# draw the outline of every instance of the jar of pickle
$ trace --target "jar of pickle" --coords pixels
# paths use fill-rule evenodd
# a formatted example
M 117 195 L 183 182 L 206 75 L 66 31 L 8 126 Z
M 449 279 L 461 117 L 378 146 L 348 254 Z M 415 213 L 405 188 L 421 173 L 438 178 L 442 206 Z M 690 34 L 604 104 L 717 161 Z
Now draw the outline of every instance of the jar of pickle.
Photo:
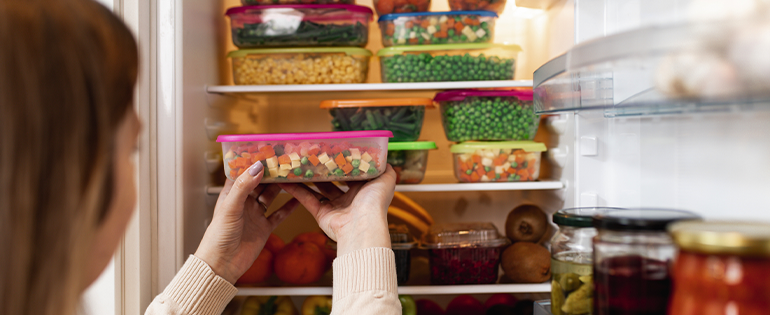
M 685 315 L 695 315 L 708 314 L 717 315 L 740 314 L 767 314 L 770 310 L 770 224 L 739 222 L 683 222 L 672 225 L 669 230 L 679 250 L 672 272 L 674 290 L 668 314 Z
M 552 277 L 551 310 L 552 315 L 567 315 L 592 314 L 593 306 L 592 253 L 593 255 L 592 239 L 598 233 L 591 223 L 594 215 L 610 210 L 621 210 L 617 208 L 574 208 L 560 210 L 553 215 L 553 221 L 560 228 L 551 240 L 551 273 Z
M 676 247 L 666 230 L 669 225 L 677 221 L 700 219 L 697 215 L 686 211 L 655 209 L 635 209 L 631 210 L 612 210 L 595 216 L 592 223 L 599 231 L 593 242 L 594 284 L 594 314 L 599 315 L 621 314 L 630 315 L 662 314 L 666 313 L 671 290 L 670 266 L 676 254 Z

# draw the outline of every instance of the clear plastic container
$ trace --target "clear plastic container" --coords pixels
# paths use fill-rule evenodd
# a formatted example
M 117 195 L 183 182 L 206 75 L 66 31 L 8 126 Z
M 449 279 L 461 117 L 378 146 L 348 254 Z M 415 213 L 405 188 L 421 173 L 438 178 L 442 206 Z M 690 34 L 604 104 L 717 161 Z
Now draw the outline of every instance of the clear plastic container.
M 593 217 L 593 225 L 599 231 L 593 242 L 594 315 L 617 314 L 641 315 L 646 314 L 666 314 L 671 291 L 671 265 L 676 254 L 676 247 L 666 230 L 668 225 L 678 221 L 700 219 L 697 215 L 684 211 L 657 209 L 631 209 L 627 210 L 611 210 Z
M 505 182 L 534 181 L 538 179 L 542 152 L 546 150 L 546 145 L 531 141 L 505 141 L 503 142 L 466 142 L 454 145 L 449 149 L 453 154 L 455 173 L 456 178 L 461 182 L 471 183 L 476 182 Z
M 265 173 L 261 183 L 286 182 L 318 182 L 360 180 L 375 178 L 384 172 L 386 168 L 387 146 L 388 138 L 393 137 L 390 131 L 354 131 L 346 132 L 295 133 L 277 134 L 229 135 L 218 136 L 217 141 L 222 143 L 225 173 L 229 180 L 234 180 L 259 160 L 265 167 Z
M 505 246 L 509 244 L 509 239 L 499 234 L 493 223 L 483 222 L 474 222 L 472 223 L 451 223 L 435 224 L 430 227 L 428 233 L 424 235 L 420 247 L 429 251 L 429 261 L 431 273 L 431 283 L 437 285 L 472 284 L 490 284 L 496 282 L 499 274 L 500 256 Z
M 532 102 L 533 97 L 532 90 L 451 90 L 435 94 L 434 101 L 439 104 L 442 116 L 442 122 L 447 140 L 456 142 L 478 140 L 533 140 L 539 125 L 539 117 L 535 112 Z
M 424 178 L 427 165 L 427 159 L 429 150 L 433 150 L 437 148 L 435 142 L 425 141 L 420 142 L 389 142 L 388 147 L 388 154 L 387 161 L 394 169 L 397 175 L 397 184 L 419 184 Z
M 245 6 L 266 5 L 289 4 L 315 4 L 324 5 L 347 4 L 353 4 L 356 2 L 353 0 L 241 0 L 241 3 Z
M 460 81 L 512 80 L 514 77 L 516 57 L 521 50 L 518 45 L 512 45 L 481 43 L 473 43 L 471 44 L 451 44 L 391 47 L 379 50 L 377 54 L 380 58 L 382 78 L 382 82 L 425 82 Z
M 507 0 L 449 0 L 449 4 L 450 10 L 455 11 L 476 11 L 474 10 L 490 11 L 494 12 L 498 14 L 502 14 L 506 4 Z
M 371 54 L 370 50 L 354 47 L 320 47 L 316 48 L 276 48 L 239 50 L 230 52 L 228 56 L 232 61 L 234 83 L 238 85 L 306 84 L 351 83 L 362 83 L 366 81 L 369 61 Z
M 495 23 L 498 15 L 493 12 L 483 11 L 459 11 L 457 12 L 434 12 L 400 13 L 381 15 L 378 21 L 382 35 L 382 42 L 384 47 L 404 45 L 451 44 L 468 43 L 489 43 L 493 40 Z
M 369 99 L 347 100 L 328 100 L 321 102 L 320 108 L 329 109 L 332 117 L 333 131 L 376 130 L 390 130 L 394 135 L 393 141 L 414 141 L 418 139 L 422 128 L 425 108 L 434 108 L 432 100 L 427 98 L 396 98 L 392 99 Z
M 233 44 L 240 48 L 250 48 L 270 46 L 280 47 L 295 46 L 364 46 L 368 43 L 369 22 L 372 18 L 373 13 L 371 9 L 363 6 L 338 4 L 334 5 L 301 4 L 299 5 L 273 5 L 240 7 L 230 8 L 226 14 L 230 19 Z
M 391 247 L 395 255 L 397 278 L 398 285 L 403 285 L 408 281 L 410 273 L 411 259 L 410 250 L 416 246 L 416 242 L 410 234 L 408 228 L 404 225 L 390 225 L 389 230 L 391 242 Z
M 429 11 L 431 0 L 398 0 L 400 1 L 392 0 L 372 0 L 377 14 L 381 16 L 394 13 L 424 12 Z

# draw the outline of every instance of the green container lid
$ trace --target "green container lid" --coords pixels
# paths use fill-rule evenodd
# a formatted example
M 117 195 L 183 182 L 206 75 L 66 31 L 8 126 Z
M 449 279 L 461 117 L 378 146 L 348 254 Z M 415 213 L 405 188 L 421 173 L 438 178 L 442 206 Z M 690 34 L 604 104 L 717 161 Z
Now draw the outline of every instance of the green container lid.
M 371 56 L 373 54 L 368 50 L 363 48 L 355 47 L 301 47 L 297 48 L 276 48 L 254 49 L 244 49 L 232 51 L 228 53 L 228 58 L 235 58 L 244 57 L 248 55 L 265 54 L 278 54 L 301 53 L 345 53 L 349 55 Z
M 546 146 L 542 143 L 531 141 L 501 141 L 497 142 L 465 142 L 453 145 L 451 147 L 450 151 L 453 153 L 472 153 L 477 150 L 490 149 L 520 149 L 526 152 L 542 152 L 547 150 Z
M 475 43 L 465 43 L 463 44 L 442 44 L 422 45 L 400 46 L 390 47 L 381 49 L 377 52 L 377 56 L 388 56 L 399 55 L 405 52 L 415 52 L 438 51 L 461 50 L 478 50 L 495 48 L 499 48 L 515 52 L 521 52 L 521 47 L 514 44 Z
M 419 141 L 415 142 L 388 142 L 388 151 L 411 150 L 431 150 L 437 148 L 435 142 L 429 141 Z

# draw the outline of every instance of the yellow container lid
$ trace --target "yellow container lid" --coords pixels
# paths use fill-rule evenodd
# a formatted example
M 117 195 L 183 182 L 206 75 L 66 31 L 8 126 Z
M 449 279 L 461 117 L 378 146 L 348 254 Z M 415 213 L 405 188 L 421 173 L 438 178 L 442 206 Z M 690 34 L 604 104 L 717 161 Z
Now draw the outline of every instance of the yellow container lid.
M 424 106 L 431 109 L 436 107 L 435 106 L 432 99 L 428 98 L 383 98 L 379 99 L 361 99 L 339 100 L 326 100 L 321 102 L 320 108 L 324 109 L 339 108 L 372 107 L 404 106 Z
M 674 223 L 669 228 L 670 233 L 676 244 L 683 250 L 708 254 L 723 255 L 758 256 L 770 256 L 770 224 L 753 222 L 697 221 Z

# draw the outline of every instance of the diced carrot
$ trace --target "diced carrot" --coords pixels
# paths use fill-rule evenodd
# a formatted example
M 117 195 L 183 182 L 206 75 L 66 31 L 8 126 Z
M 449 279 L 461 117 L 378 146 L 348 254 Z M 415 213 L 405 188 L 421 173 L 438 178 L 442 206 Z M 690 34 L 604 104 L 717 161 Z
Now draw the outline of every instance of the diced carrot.
M 507 161 L 508 157 L 508 154 L 504 153 L 501 153 L 499 156 L 499 157 L 503 163 L 504 162 Z
M 408 29 L 411 29 L 414 25 L 412 21 L 408 21 L 405 23 L 405 27 Z
M 315 154 L 308 156 L 308 160 L 315 166 L 317 166 L 320 162 L 318 158 Z
M 244 168 L 249 166 L 250 159 L 242 158 L 244 157 L 240 157 L 236 159 L 236 164 L 235 162 L 236 167 L 242 167 Z
M 308 154 L 311 155 L 318 155 L 320 152 L 320 147 L 316 147 L 308 150 Z
M 519 169 L 516 174 L 522 177 L 522 178 L 527 177 L 529 176 L 529 172 L 525 169 Z
M 265 155 L 265 159 L 275 156 L 275 152 L 272 146 L 266 145 L 259 149 L 259 151 L 263 153 Z
M 285 154 L 278 157 L 278 163 L 281 164 L 291 164 L 291 160 L 289 156 Z
M 393 36 L 395 32 L 395 29 L 390 27 L 388 27 L 386 30 L 386 35 L 389 36 Z M 390 25 L 388 26 L 393 25 L 392 23 L 387 24 Z
M 449 18 L 448 20 L 447 18 L 446 25 L 450 28 L 452 28 L 453 27 L 455 22 L 453 18 Z
M 478 182 L 480 179 L 480 175 L 479 175 L 476 173 L 472 173 L 470 177 L 471 177 L 471 182 Z
M 238 174 L 237 170 L 235 169 L 231 169 L 230 172 L 230 178 L 234 180 L 235 179 L 237 178 Z
M 239 176 L 244 173 L 246 169 L 244 168 L 242 169 L 240 169 L 237 174 Z
M 483 166 L 478 166 L 476 170 L 476 173 L 480 176 L 482 176 L 486 174 L 486 173 Z
M 465 163 L 460 163 L 460 169 L 463 173 L 464 172 L 468 170 L 467 164 Z
M 522 154 L 517 154 L 515 157 L 515 162 L 519 164 L 523 163 L 525 159 L 524 160 L 524 155 Z
M 454 28 L 457 33 L 459 33 L 463 30 L 464 26 L 461 22 L 457 22 L 454 24 Z
M 228 163 L 228 167 L 231 169 L 235 169 L 237 168 L 236 164 L 236 160 L 234 159 L 232 159 L 227 162 Z
M 420 26 L 427 29 L 430 25 L 430 21 L 427 19 L 425 19 L 420 22 Z
M 493 165 L 498 166 L 502 165 L 503 163 L 503 161 L 499 158 L 501 157 L 498 157 L 493 160 Z
M 247 150 L 250 154 L 251 153 L 259 152 L 258 147 L 257 145 L 250 145 L 252 146 L 248 146 Z
M 496 176 L 496 172 L 495 174 L 494 170 L 492 170 L 488 172 L 487 171 L 486 176 L 490 179 L 494 179 Z
M 472 25 L 473 21 L 472 23 L 472 19 L 468 18 L 470 17 L 466 17 L 463 19 L 463 23 L 467 24 L 468 25 Z
M 338 154 L 336 158 L 335 157 L 335 162 L 341 169 L 347 162 L 343 154 Z
M 434 33 L 434 37 L 439 38 L 445 38 L 447 37 L 447 33 L 446 30 L 444 30 Z
M 516 174 L 517 169 L 512 167 L 510 168 L 509 168 L 507 172 L 511 174 Z
M 463 182 L 470 182 L 471 180 L 471 176 L 466 174 L 461 174 L 460 176 L 460 180 Z
M 265 154 L 260 152 L 261 153 L 256 153 L 252 155 L 252 164 L 256 162 L 257 161 L 261 161 L 266 159 L 265 156 Z
M 291 172 L 287 175 L 287 179 L 299 178 L 297 177 L 300 177 L 296 175 L 292 172 Z
M 472 161 L 475 163 L 481 163 L 481 157 L 479 155 L 475 155 L 475 153 L 472 157 Z
M 346 164 L 342 167 L 340 168 L 347 174 L 349 174 L 353 169 L 353 168 L 352 164 L 348 163 L 349 164 Z
M 328 154 L 328 155 L 332 155 L 333 154 L 332 147 L 328 145 L 325 145 L 321 146 L 321 152 L 324 152 Z
M 418 39 L 419 38 L 410 38 L 409 41 L 410 44 L 417 44 L 419 42 Z
M 473 169 L 473 164 L 475 163 L 471 160 L 467 160 L 469 161 L 466 161 L 467 169 Z

